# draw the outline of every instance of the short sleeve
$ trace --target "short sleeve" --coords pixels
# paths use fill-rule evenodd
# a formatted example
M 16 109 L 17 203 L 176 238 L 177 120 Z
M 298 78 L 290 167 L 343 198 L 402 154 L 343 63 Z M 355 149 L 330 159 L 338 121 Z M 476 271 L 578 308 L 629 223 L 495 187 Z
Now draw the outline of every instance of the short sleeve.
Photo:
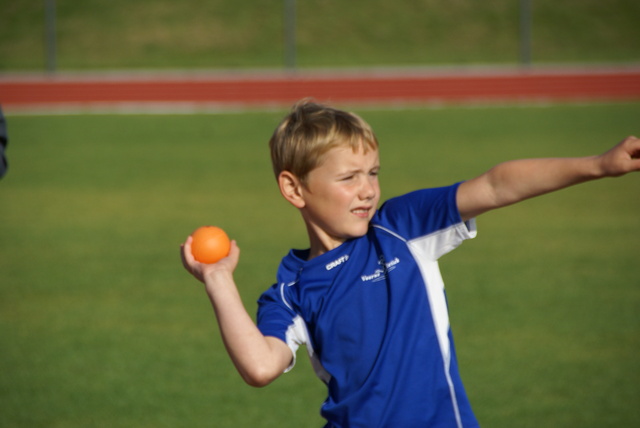
M 284 296 L 284 290 L 285 284 L 275 285 L 260 296 L 258 303 L 257 326 L 263 335 L 275 337 L 285 342 L 292 352 L 292 364 L 284 371 L 286 372 L 291 370 L 295 364 L 296 353 L 300 345 L 309 343 L 309 338 L 307 328 L 302 318 L 292 310 Z

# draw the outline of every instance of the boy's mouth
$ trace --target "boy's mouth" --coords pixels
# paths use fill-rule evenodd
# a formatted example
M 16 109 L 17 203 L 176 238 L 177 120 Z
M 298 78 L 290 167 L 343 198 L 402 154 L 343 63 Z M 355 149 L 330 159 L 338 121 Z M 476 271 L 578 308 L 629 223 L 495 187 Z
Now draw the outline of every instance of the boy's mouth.
M 351 212 L 355 215 L 359 217 L 365 218 L 368 217 L 369 211 L 370 213 L 371 208 L 364 208 L 360 207 L 360 208 L 353 209 Z

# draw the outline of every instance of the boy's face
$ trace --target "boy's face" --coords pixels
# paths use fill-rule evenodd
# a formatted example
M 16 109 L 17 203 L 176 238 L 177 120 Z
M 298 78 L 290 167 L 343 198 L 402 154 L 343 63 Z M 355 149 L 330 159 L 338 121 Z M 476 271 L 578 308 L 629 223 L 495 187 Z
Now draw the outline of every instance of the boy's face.
M 306 184 L 301 190 L 305 205 L 301 210 L 309 231 L 312 257 L 333 249 L 349 239 L 363 236 L 367 232 L 369 223 L 377 208 L 380 198 L 380 190 L 378 180 L 378 174 L 380 166 L 378 150 L 368 149 L 365 154 L 363 147 L 355 152 L 349 147 L 339 147 L 330 149 L 321 165 L 310 172 L 307 177 Z

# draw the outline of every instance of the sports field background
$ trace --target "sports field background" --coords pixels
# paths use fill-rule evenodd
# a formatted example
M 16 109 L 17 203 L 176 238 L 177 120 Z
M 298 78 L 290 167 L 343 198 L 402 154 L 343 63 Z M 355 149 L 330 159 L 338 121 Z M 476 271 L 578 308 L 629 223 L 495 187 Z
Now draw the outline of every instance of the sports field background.
M 223 348 L 210 305 L 202 287 L 182 269 L 178 246 L 194 228 L 204 224 L 218 224 L 240 243 L 242 254 L 236 278 L 249 313 L 254 313 L 258 294 L 272 283 L 278 262 L 290 247 L 307 246 L 300 216 L 279 197 L 268 159 L 267 140 L 285 110 L 237 111 L 221 109 L 209 114 L 68 114 L 55 110 L 8 114 L 10 170 L 0 184 L 0 427 L 321 427 L 318 410 L 325 395 L 301 348 L 296 369 L 262 390 L 243 385 Z M 640 424 L 640 369 L 636 358 L 640 351 L 640 239 L 640 175 L 581 185 L 480 217 L 478 237 L 441 260 L 462 375 L 479 420 L 484 427 L 632 427 Z M 639 133 L 640 102 L 613 103 L 507 103 L 398 108 L 387 105 L 352 106 L 373 125 L 381 142 L 383 199 L 424 186 L 444 185 L 476 175 L 498 162 L 521 157 L 589 155 L 602 152 L 627 135 Z M 282 2 L 181 1 L 149 0 L 100 2 L 58 2 L 58 67 L 63 72 L 126 70 L 228 70 L 282 68 Z M 517 2 L 507 0 L 446 2 L 410 1 L 298 1 L 298 64 L 301 68 L 506 65 L 517 62 Z M 558 63 L 589 68 L 593 64 L 637 64 L 640 59 L 637 0 L 534 1 L 534 67 Z M 44 68 L 42 3 L 17 1 L 4 4 L 4 25 L 0 26 L 0 75 L 38 74 Z
M 11 170 L 0 183 L 2 221 L 0 225 L 0 332 L 3 350 L 0 354 L 0 427 L 239 427 L 320 427 L 317 411 L 325 393 L 302 352 L 296 369 L 263 390 L 246 387 L 235 372 L 219 340 L 215 320 L 202 287 L 181 269 L 178 246 L 199 224 L 218 224 L 238 240 L 243 252 L 236 279 L 251 314 L 259 292 L 272 283 L 278 261 L 290 247 L 306 246 L 303 227 L 295 211 L 280 199 L 268 163 L 266 140 L 283 112 L 256 112 L 247 114 L 23 116 L 9 117 Z M 639 421 L 640 375 L 636 358 L 640 347 L 638 238 L 640 179 L 637 175 L 587 184 L 480 217 L 478 237 L 442 260 L 463 377 L 480 421 L 487 427 L 572 427 L 633 426 Z M 379 133 L 382 161 L 381 184 L 385 198 L 423 186 L 443 185 L 476 175 L 497 162 L 516 157 L 588 155 L 601 152 L 637 127 L 639 104 L 545 106 L 361 111 Z

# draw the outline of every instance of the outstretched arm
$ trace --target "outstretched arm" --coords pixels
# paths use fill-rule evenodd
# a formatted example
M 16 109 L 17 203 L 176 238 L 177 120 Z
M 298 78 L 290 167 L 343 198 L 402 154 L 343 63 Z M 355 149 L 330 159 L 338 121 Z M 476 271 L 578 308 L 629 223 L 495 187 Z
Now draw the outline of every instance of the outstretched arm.
M 181 246 L 181 253 L 183 264 L 188 271 L 199 280 L 204 283 L 218 321 L 219 326 L 225 346 L 233 362 L 243 379 L 252 386 L 265 386 L 277 378 L 290 365 L 292 358 L 291 350 L 284 342 L 274 337 L 263 336 L 245 309 L 232 276 L 239 259 L 239 249 L 233 240 L 229 256 L 213 264 L 203 264 L 196 261 L 191 253 L 191 237 Z
M 607 177 L 613 177 L 640 170 L 640 138 L 628 137 L 608 151 L 598 156 L 570 158 L 527 159 L 510 161 L 498 165 L 481 175 L 460 185 L 457 195 L 458 207 L 463 220 L 467 220 L 488 211 L 513 204 L 527 199 L 591 180 Z

